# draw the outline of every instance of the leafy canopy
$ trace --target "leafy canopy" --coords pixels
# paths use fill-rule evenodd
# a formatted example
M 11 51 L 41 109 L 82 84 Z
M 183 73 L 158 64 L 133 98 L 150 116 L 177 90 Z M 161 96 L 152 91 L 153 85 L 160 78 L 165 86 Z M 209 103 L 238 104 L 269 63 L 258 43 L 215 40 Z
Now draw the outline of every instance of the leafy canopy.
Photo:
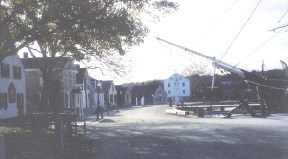
M 77 60 L 81 60 L 90 56 L 105 56 L 106 52 L 116 51 L 122 56 L 131 46 L 138 45 L 143 42 L 143 38 L 148 34 L 149 30 L 143 23 L 141 19 L 141 13 L 145 13 L 157 18 L 162 15 L 171 13 L 178 8 L 178 4 L 164 0 L 102 0 L 0 0 L 0 17 L 1 21 L 0 26 L 0 58 L 1 60 L 8 55 L 15 54 L 21 49 L 28 45 L 36 44 L 39 47 L 33 49 L 40 52 L 44 57 L 49 56 L 72 54 Z

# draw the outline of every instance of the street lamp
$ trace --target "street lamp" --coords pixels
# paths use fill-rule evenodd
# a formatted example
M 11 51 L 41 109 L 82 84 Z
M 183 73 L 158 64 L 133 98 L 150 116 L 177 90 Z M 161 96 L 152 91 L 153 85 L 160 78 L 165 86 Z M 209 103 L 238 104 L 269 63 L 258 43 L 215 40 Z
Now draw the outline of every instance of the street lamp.
M 97 109 L 96 107 L 97 117 L 96 119 L 98 122 L 99 118 L 99 111 L 101 111 L 101 118 L 103 118 L 103 112 L 101 108 L 100 107 L 100 100 L 99 95 L 101 83 L 103 81 L 99 80 L 101 81 L 97 81 Z

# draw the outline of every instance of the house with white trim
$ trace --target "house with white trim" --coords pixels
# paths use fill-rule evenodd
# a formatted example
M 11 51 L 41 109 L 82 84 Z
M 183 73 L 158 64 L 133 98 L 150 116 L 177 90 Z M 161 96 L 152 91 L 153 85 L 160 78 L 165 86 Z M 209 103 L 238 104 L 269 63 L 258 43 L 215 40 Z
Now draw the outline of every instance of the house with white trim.
M 133 86 L 133 88 L 131 91 L 132 101 L 132 105 L 149 105 L 166 104 L 167 102 L 167 94 L 166 92 L 161 85 L 144 85 L 140 86 Z
M 76 76 L 76 86 L 80 91 L 80 104 L 78 108 L 79 108 L 80 116 L 83 116 L 85 113 L 94 112 L 92 111 L 96 109 L 96 104 L 94 100 L 94 96 L 95 92 L 94 88 L 92 86 L 89 74 L 87 68 L 81 68 L 79 67 L 81 66 L 77 65 L 78 68 L 77 69 L 78 72 Z
M 21 61 L 21 60 L 18 55 L 12 55 L 5 58 L 4 58 L 0 66 L 0 99 L 0 119 L 5 119 L 9 118 L 20 117 L 26 115 L 26 101 L 25 70 Z
M 190 83 L 189 79 L 185 78 L 184 76 L 180 75 L 177 73 L 174 74 L 168 78 L 169 79 L 164 80 L 164 89 L 167 93 L 167 96 L 168 100 L 172 100 L 172 102 L 176 102 L 177 103 L 182 101 L 190 101 Z
M 71 57 L 65 56 L 63 57 L 56 57 L 53 59 L 54 65 L 52 72 L 51 79 L 52 85 L 50 97 L 49 101 L 50 105 L 49 111 L 53 111 L 54 107 L 58 110 L 63 110 L 73 108 L 77 108 L 77 104 L 79 104 L 80 98 L 79 92 L 75 94 L 76 90 L 76 76 L 77 70 L 75 66 Z M 24 58 L 21 59 L 26 72 L 26 82 L 27 104 L 27 112 L 30 114 L 39 111 L 39 107 L 40 101 L 42 96 L 43 82 L 42 74 L 38 66 L 44 64 L 45 59 L 41 58 L 28 58 L 28 54 L 24 52 Z M 53 60 L 49 58 L 45 60 Z
M 102 91 L 104 92 L 104 101 L 107 107 L 109 105 L 111 107 L 115 107 L 116 105 L 116 97 L 117 91 L 115 87 L 114 82 L 111 80 L 107 80 L 109 81 L 102 81 L 101 84 Z

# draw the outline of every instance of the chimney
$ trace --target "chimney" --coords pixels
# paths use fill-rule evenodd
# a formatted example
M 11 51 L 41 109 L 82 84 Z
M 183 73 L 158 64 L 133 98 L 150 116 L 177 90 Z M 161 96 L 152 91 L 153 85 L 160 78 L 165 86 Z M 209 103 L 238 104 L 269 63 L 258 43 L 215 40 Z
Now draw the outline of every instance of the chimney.
M 23 58 L 26 59 L 28 59 L 28 52 L 24 52 L 23 54 Z

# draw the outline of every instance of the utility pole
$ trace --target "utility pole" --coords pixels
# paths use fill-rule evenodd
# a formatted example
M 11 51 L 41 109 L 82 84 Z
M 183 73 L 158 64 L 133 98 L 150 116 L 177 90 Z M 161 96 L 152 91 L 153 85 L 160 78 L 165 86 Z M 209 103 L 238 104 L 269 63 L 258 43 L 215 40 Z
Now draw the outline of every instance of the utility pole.
M 264 78 L 264 60 L 262 60 L 262 66 L 261 77 Z

